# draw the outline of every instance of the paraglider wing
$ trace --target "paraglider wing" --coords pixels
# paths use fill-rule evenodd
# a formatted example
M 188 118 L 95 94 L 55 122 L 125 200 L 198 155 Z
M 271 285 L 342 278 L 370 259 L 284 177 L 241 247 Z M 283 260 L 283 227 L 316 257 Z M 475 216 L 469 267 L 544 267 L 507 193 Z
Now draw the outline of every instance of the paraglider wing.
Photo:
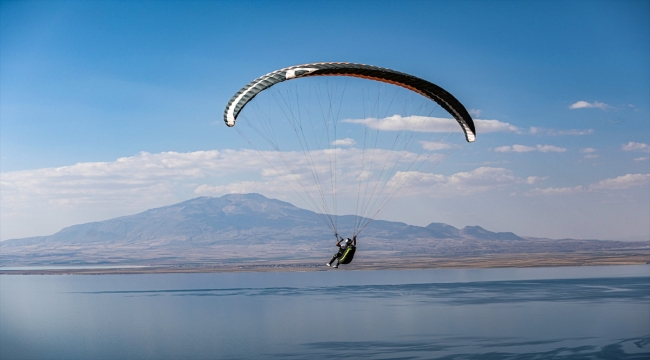
M 468 142 L 473 142 L 476 136 L 474 122 L 464 106 L 451 94 L 435 84 L 420 78 L 393 70 L 369 65 L 350 63 L 313 63 L 284 68 L 265 75 L 251 82 L 234 95 L 227 105 L 224 115 L 224 121 L 230 127 L 234 126 L 238 115 L 248 102 L 252 100 L 257 94 L 274 85 L 287 80 L 298 78 L 316 76 L 346 76 L 364 78 L 400 86 L 418 93 L 436 102 L 456 119 L 463 131 Z

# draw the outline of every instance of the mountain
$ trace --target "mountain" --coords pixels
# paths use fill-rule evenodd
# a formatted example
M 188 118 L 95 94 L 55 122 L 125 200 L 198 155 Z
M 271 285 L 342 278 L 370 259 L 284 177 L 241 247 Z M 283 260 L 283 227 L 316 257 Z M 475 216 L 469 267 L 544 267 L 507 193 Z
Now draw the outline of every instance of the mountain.
M 253 261 L 267 259 L 326 257 L 335 250 L 333 244 L 335 240 L 331 231 L 320 218 L 322 214 L 299 208 L 287 202 L 267 198 L 259 194 L 231 194 L 220 197 L 200 197 L 172 205 L 148 210 L 138 214 L 67 227 L 52 235 L 10 240 L 0 242 L 0 261 L 4 265 L 10 264 L 137 263 L 172 263 L 211 261 Z M 442 223 L 432 223 L 425 227 L 410 225 L 404 223 L 376 220 L 371 223 L 359 237 L 360 248 L 369 256 L 408 255 L 464 255 L 518 251 L 530 251 L 533 242 L 541 245 L 540 241 L 527 240 L 511 232 L 491 232 L 479 226 L 468 226 L 461 229 Z M 345 215 L 335 217 L 341 236 L 350 236 L 353 230 L 355 216 Z
M 49 243 L 85 244 L 92 243 L 133 243 L 150 242 L 179 246 L 183 244 L 207 244 L 214 243 L 271 241 L 281 237 L 294 239 L 309 229 L 322 227 L 318 216 L 311 211 L 300 209 L 288 203 L 267 198 L 258 194 L 246 194 L 244 195 L 227 195 L 220 198 L 201 197 L 168 206 L 153 209 L 134 215 L 121 217 L 103 221 L 70 226 L 52 235 L 4 241 L 2 245 Z
M 53 235 L 3 241 L 2 246 L 12 246 L 45 243 L 85 244 L 92 243 L 131 243 L 150 242 L 179 246 L 185 244 L 265 243 L 277 241 L 294 242 L 320 240 L 332 240 L 333 236 L 316 213 L 296 207 L 289 203 L 265 197 L 259 194 L 230 194 L 218 198 L 210 197 L 200 197 L 172 205 L 153 209 L 134 215 L 121 217 L 103 221 L 70 226 Z M 513 233 L 494 233 L 477 226 L 466 227 L 462 229 L 440 223 L 432 223 L 426 227 L 414 226 L 399 222 L 375 221 L 364 231 L 363 236 L 387 239 L 422 237 L 443 239 L 524 240 Z M 354 216 L 337 216 L 341 235 L 348 236 L 353 228 Z

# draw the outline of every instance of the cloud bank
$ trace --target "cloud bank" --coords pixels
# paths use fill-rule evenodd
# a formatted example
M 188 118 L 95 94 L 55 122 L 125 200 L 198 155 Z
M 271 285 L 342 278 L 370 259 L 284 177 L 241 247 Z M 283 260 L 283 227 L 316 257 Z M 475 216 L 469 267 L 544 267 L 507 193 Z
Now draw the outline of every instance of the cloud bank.
M 318 191 L 310 179 L 330 173 L 329 157 L 336 153 L 338 185 L 336 191 L 345 199 L 356 199 L 359 184 L 364 184 L 371 189 L 378 183 L 400 190 L 400 195 L 424 198 L 450 198 L 481 194 L 492 194 L 502 190 L 528 195 L 565 195 L 582 192 L 616 191 L 647 186 L 650 181 L 650 174 L 630 174 L 606 179 L 589 185 L 561 188 L 530 188 L 546 180 L 546 176 L 518 176 L 512 170 L 502 167 L 483 166 L 470 170 L 446 174 L 434 172 L 435 167 L 412 169 L 400 167 L 399 163 L 417 160 L 422 154 L 374 149 L 384 162 L 374 168 L 358 168 L 364 151 L 353 148 L 312 151 L 309 157 L 313 163 L 310 171 L 303 152 L 258 152 L 254 150 L 219 150 L 188 152 L 142 153 L 108 162 L 89 162 L 60 167 L 0 173 L 0 202 L 3 239 L 51 233 L 69 225 L 119 216 L 173 203 L 201 195 L 219 196 L 228 193 L 258 192 L 273 197 L 293 202 L 297 199 L 295 192 Z M 446 149 L 449 144 L 426 142 L 421 144 L 431 150 Z M 441 160 L 434 152 L 429 159 L 420 160 L 433 164 Z M 544 144 L 531 151 L 553 151 Z M 592 148 L 584 148 L 583 154 L 593 154 Z M 323 177 L 322 184 L 329 185 L 330 177 Z M 509 149 L 527 152 L 527 148 L 513 148 Z M 379 178 L 382 169 L 391 169 Z
M 385 181 L 401 167 L 416 162 L 432 167 L 441 160 L 441 155 L 433 153 L 419 154 L 406 151 L 393 151 L 378 149 L 366 149 L 365 153 L 359 149 L 352 148 L 311 151 L 306 155 L 302 152 L 270 152 L 250 150 L 217 150 L 182 153 L 166 152 L 155 154 L 143 152 L 134 156 L 121 158 L 111 162 L 89 162 L 60 167 L 0 173 L 0 205 L 2 209 L 3 225 L 7 217 L 29 214 L 33 208 L 47 209 L 100 208 L 142 209 L 170 203 L 198 195 L 208 194 L 217 195 L 232 192 L 262 192 L 280 197 L 294 191 L 286 183 L 301 183 L 310 191 L 315 185 L 312 179 L 319 178 L 326 187 L 330 180 L 331 161 L 336 154 L 339 182 L 343 184 L 349 179 L 350 187 L 341 186 L 340 191 L 356 191 L 357 181 Z M 366 168 L 359 168 L 363 157 L 368 158 L 371 152 L 377 160 L 372 169 L 366 161 Z M 427 144 L 431 147 L 445 148 L 442 144 Z
M 646 186 L 650 184 L 650 174 L 627 174 L 614 178 L 610 178 L 585 186 L 581 186 L 557 188 L 544 188 L 546 189 L 536 188 L 531 190 L 526 194 L 531 195 L 562 195 L 603 190 L 618 190 L 629 189 L 635 187 Z

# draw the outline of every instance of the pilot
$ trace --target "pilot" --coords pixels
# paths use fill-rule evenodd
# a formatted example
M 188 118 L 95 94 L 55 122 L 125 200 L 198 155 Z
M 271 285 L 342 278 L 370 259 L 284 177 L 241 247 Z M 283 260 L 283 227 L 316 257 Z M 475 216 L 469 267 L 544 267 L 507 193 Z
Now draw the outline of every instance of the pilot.
M 332 266 L 332 264 L 336 259 L 337 263 L 332 267 L 337 268 L 338 268 L 340 259 L 343 255 L 348 246 L 352 245 L 356 246 L 356 236 L 353 236 L 353 239 L 348 238 L 344 240 L 342 237 L 336 244 L 336 246 L 340 248 L 339 249 L 338 251 L 326 265 L 328 266 Z

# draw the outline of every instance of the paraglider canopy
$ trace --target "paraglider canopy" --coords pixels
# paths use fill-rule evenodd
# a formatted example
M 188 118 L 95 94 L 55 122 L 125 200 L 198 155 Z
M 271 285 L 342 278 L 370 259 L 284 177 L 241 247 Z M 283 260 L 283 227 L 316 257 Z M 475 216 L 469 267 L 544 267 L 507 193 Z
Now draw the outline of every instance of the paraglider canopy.
M 474 122 L 464 106 L 452 95 L 440 87 L 426 80 L 390 69 L 361 64 L 340 62 L 328 62 L 326 63 L 315 63 L 293 66 L 274 71 L 252 81 L 233 96 L 225 109 L 224 118 L 225 123 L 230 127 L 234 126 L 238 115 L 241 111 L 256 95 L 274 85 L 287 80 L 316 76 L 346 76 L 363 78 L 397 85 L 418 93 L 436 102 L 456 119 L 463 130 L 467 141 L 474 142 L 476 137 Z
M 339 233 L 358 235 L 384 209 L 393 203 L 408 190 L 424 180 L 434 184 L 440 176 L 428 172 L 461 145 L 449 141 L 453 135 L 463 133 L 467 142 L 476 141 L 475 123 L 462 103 L 441 87 L 418 77 L 382 67 L 344 62 L 324 62 L 292 66 L 277 70 L 255 79 L 238 91 L 229 101 L 224 112 L 224 121 L 228 127 L 233 127 L 270 166 L 262 174 L 268 182 L 272 172 L 292 188 L 302 201 L 324 221 L 337 239 Z M 354 226 L 339 228 L 339 212 L 342 207 L 345 213 L 354 215 Z M 265 188 L 285 189 L 285 185 L 266 183 Z

